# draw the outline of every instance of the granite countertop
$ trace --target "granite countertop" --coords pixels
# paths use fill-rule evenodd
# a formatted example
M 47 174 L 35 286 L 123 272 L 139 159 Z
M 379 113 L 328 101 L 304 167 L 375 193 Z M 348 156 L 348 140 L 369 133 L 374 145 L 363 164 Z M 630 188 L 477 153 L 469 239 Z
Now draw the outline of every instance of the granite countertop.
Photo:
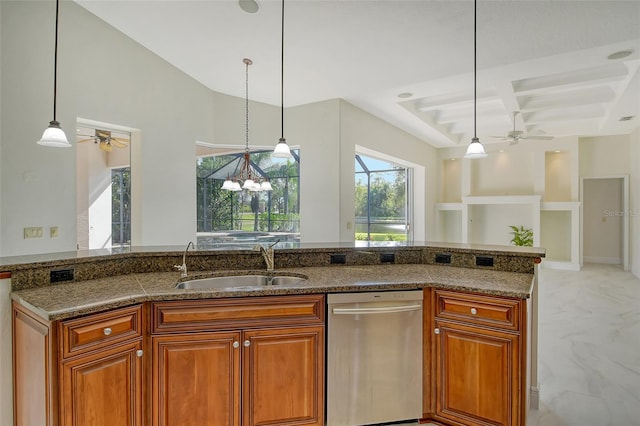
M 276 270 L 274 275 L 283 274 L 304 275 L 308 280 L 288 285 L 249 287 L 235 287 L 207 290 L 195 289 L 191 290 L 175 289 L 176 283 L 182 280 L 178 272 L 159 272 L 137 273 L 22 290 L 11 292 L 11 299 L 27 307 L 46 320 L 54 321 L 148 301 L 197 299 L 274 295 L 417 289 L 431 287 L 524 299 L 531 297 L 534 274 L 423 264 L 396 264 L 390 265 L 341 266 L 286 268 Z M 264 270 L 236 270 L 211 273 L 198 272 L 190 273 L 187 279 L 200 278 L 221 275 L 265 274 Z

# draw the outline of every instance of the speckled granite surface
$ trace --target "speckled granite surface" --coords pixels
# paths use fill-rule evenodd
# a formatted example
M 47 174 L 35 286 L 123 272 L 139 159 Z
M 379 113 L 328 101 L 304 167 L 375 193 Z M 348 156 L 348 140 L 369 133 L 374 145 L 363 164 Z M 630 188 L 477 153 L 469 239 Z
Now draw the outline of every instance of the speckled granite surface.
M 345 266 L 382 265 L 381 254 L 393 254 L 395 258 L 394 264 L 435 264 L 436 255 L 443 253 L 451 256 L 451 267 L 458 267 L 508 272 L 533 273 L 535 264 L 545 255 L 544 249 L 519 247 L 437 243 L 430 245 L 422 245 L 379 247 L 334 247 L 277 249 L 275 253 L 275 269 L 331 266 L 331 255 L 344 255 Z M 11 272 L 12 290 L 20 290 L 61 284 L 50 282 L 51 270 L 73 269 L 73 281 L 80 282 L 130 274 L 172 271 L 174 266 L 182 263 L 183 250 L 165 250 L 148 248 L 140 249 L 131 248 L 129 252 L 108 254 L 98 251 L 92 256 L 86 253 L 52 255 L 38 255 L 0 260 L 0 272 Z M 186 261 L 189 271 L 208 271 L 260 269 L 265 267 L 262 257 L 257 251 L 244 250 L 200 250 L 188 252 Z M 490 267 L 476 265 L 476 259 L 479 255 L 493 257 L 494 266 Z
M 180 279 L 179 272 L 161 272 L 135 273 L 43 287 L 33 288 L 11 292 L 12 299 L 28 307 L 47 320 L 58 320 L 147 301 L 298 294 L 411 289 L 433 287 L 526 299 L 531 295 L 534 275 L 528 273 L 512 272 L 423 264 L 396 264 L 392 265 L 373 265 L 319 266 L 277 269 L 276 274 L 295 274 L 309 277 L 306 281 L 284 286 L 233 287 L 210 290 L 186 290 L 174 289 Z M 262 273 L 264 270 L 220 271 L 213 273 L 191 272 L 189 278 L 201 278 L 216 275 Z

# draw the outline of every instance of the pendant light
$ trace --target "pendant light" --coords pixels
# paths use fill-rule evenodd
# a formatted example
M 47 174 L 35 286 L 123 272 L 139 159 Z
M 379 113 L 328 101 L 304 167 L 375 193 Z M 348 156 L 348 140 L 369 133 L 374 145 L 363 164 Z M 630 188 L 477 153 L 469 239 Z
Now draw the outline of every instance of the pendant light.
M 71 145 L 68 141 L 64 132 L 61 128 L 59 123 L 56 119 L 57 84 L 57 65 L 58 43 L 58 31 L 59 9 L 59 0 L 56 0 L 55 29 L 54 56 L 54 80 L 53 103 L 53 119 L 45 130 L 41 139 L 37 143 L 44 146 L 57 147 L 70 147 Z
M 476 44 L 477 32 L 476 28 L 477 24 L 477 0 L 474 0 L 474 135 L 464 157 L 468 159 L 477 159 L 487 157 L 486 153 L 483 146 L 477 137 L 476 132 L 477 86 L 477 66 L 476 53 L 477 49 Z
M 249 106 L 248 83 L 248 66 L 253 64 L 252 59 L 244 58 L 243 62 L 245 65 L 245 91 L 246 95 L 245 100 L 245 149 L 239 172 L 235 175 L 226 179 L 222 185 L 222 189 L 232 191 L 240 191 L 244 189 L 254 192 L 261 191 L 270 191 L 273 189 L 268 179 L 261 182 L 261 178 L 251 165 L 250 159 L 249 142 Z M 241 186 L 240 181 L 244 181 Z
M 284 19 L 285 7 L 284 0 L 282 0 L 281 30 L 281 136 L 272 154 L 272 157 L 279 158 L 292 158 L 292 154 L 284 136 L 284 109 L 283 98 L 284 76 Z

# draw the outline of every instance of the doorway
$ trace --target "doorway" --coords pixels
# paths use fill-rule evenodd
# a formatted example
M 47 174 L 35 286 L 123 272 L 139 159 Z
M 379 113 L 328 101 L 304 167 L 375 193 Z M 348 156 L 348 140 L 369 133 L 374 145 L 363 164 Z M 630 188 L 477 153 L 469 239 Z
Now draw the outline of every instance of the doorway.
M 628 176 L 614 176 L 612 177 L 602 177 L 582 178 L 581 192 L 582 208 L 582 232 L 581 236 L 582 258 L 582 263 L 620 264 L 627 271 L 629 267 L 629 219 L 627 214 L 629 210 L 628 187 Z
M 131 237 L 131 163 L 130 147 L 131 133 L 118 126 L 79 119 L 77 125 L 76 163 L 77 177 L 77 249 L 99 249 L 126 246 L 130 245 Z

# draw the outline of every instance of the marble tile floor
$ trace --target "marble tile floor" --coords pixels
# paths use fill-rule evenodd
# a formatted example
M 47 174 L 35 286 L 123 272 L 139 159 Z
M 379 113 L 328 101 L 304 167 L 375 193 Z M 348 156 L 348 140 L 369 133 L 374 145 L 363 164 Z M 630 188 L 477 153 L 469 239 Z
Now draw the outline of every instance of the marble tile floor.
M 540 409 L 530 411 L 527 426 L 640 426 L 640 279 L 614 265 L 586 264 L 580 272 L 540 269 L 539 281 L 539 363 Z M 409 423 L 405 426 L 418 424 Z
M 580 272 L 541 269 L 539 279 L 539 364 L 540 409 L 530 412 L 528 426 L 640 426 L 640 279 L 614 265 L 586 264 Z

